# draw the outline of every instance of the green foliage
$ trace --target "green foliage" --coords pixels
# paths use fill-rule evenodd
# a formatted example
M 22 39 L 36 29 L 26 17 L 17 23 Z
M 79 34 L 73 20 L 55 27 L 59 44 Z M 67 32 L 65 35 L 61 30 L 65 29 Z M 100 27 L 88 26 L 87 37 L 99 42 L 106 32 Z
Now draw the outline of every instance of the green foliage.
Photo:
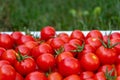
M 8 31 L 19 30 L 21 31 L 27 28 L 28 29 L 32 31 L 38 31 L 43 27 L 49 25 L 53 26 L 57 30 L 75 30 L 73 29 L 88 30 L 96 29 L 103 30 L 120 30 L 120 0 L 91 0 L 93 1 L 87 0 L 0 0 L 0 31 Z

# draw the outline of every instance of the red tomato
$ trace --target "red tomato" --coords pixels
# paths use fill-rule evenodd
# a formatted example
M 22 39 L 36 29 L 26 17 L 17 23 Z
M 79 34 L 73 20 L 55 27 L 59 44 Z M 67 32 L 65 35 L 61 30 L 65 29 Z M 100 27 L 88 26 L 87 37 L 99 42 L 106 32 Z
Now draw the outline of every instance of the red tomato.
M 99 66 L 98 72 L 104 72 L 105 75 L 106 71 L 108 73 L 112 70 L 114 69 L 113 73 L 112 71 L 112 76 L 115 75 L 116 71 L 115 66 L 106 64 L 104 66 L 103 64 L 100 68 Z
M 0 60 L 0 67 L 3 67 L 1 66 L 8 64 L 6 65 L 10 65 L 9 61 L 5 60 Z
M 99 39 L 100 38 L 90 37 L 88 38 L 87 38 L 85 42 L 87 43 L 85 44 L 89 44 L 96 49 L 100 47 L 102 45 Z
M 79 30 L 76 30 L 72 31 L 72 32 L 70 36 L 70 39 L 78 39 L 82 41 L 86 40 L 85 39 L 85 37 L 83 33 L 81 33 L 83 32 Z
M 0 58 L 1 60 L 1 56 L 6 50 L 6 49 L 2 47 L 0 47 Z
M 106 48 L 103 46 L 102 46 L 98 48 L 97 47 L 96 54 L 100 60 L 101 63 L 104 64 L 114 64 L 116 59 L 117 59 L 117 54 L 114 48 Z
M 115 62 L 116 64 L 120 64 L 120 53 L 117 57 L 117 58 Z
M 91 71 L 85 71 L 81 73 L 80 76 L 82 80 L 87 80 L 85 79 L 93 78 L 95 76 L 93 72 Z
M 58 63 L 64 59 L 68 57 L 73 57 L 73 54 L 70 52 L 63 52 L 59 54 L 58 54 L 56 58 L 57 62 Z
M 22 44 L 23 44 L 29 41 L 35 41 L 34 37 L 30 35 L 22 35 L 20 39 L 18 41 L 19 45 Z
M 28 74 L 33 71 L 35 71 L 36 67 L 36 64 L 33 58 L 29 57 L 25 57 L 27 58 L 23 58 L 20 60 L 15 62 L 14 66 L 17 72 L 19 72 L 22 76 L 26 76 Z
M 92 30 L 89 32 L 88 33 L 86 36 L 86 40 L 87 39 L 90 37 L 99 38 L 103 39 L 102 33 L 98 30 Z
M 59 37 L 66 43 L 70 40 L 70 38 L 68 34 L 66 33 L 59 33 L 58 36 Z
M 72 57 L 69 57 L 64 59 L 58 63 L 58 69 L 60 73 L 64 76 L 68 76 L 72 74 L 77 74 L 81 71 L 80 68 L 80 64 L 78 60 Z
M 99 58 L 93 53 L 88 53 L 82 56 L 80 61 L 81 65 L 84 70 L 93 71 L 97 70 L 100 64 Z
M 81 77 L 75 74 L 71 74 L 73 75 L 70 75 L 64 78 L 63 80 L 83 80 L 80 78 Z
M 49 53 L 45 53 L 43 54 L 42 54 L 38 57 L 36 61 L 39 68 L 44 71 L 48 71 L 48 70 L 53 68 L 55 65 L 55 59 L 53 55 Z
M 2 47 L 6 49 L 10 49 L 13 48 L 14 44 L 14 40 L 13 39 L 10 35 L 6 34 L 0 34 L 0 47 Z
M 22 36 L 23 36 L 22 32 L 16 31 L 14 32 L 12 32 L 11 36 L 13 39 L 16 45 L 17 44 L 18 45 L 19 44 L 19 40 L 21 37 Z
M 120 33 L 118 32 L 113 32 L 112 34 L 111 32 L 110 39 L 116 39 L 120 38 Z
M 15 50 L 16 50 L 17 54 L 19 52 L 23 55 L 30 55 L 30 50 L 26 45 L 22 44 L 23 45 L 18 45 Z
M 6 60 L 10 62 L 10 64 L 14 65 L 14 64 L 16 60 L 16 54 L 17 54 L 13 49 L 9 49 L 7 50 L 1 55 L 1 59 L 4 60 Z
M 15 80 L 23 80 L 25 79 L 21 76 L 23 75 L 21 75 L 17 72 L 16 71 L 16 76 Z
M 0 68 L 0 80 L 15 80 L 16 72 L 14 68 L 10 65 L 6 65 L 8 64 L 4 65 L 1 67 Z
M 24 45 L 28 47 L 30 49 L 31 49 L 36 46 L 38 45 L 38 43 L 34 41 L 29 41 L 24 44 Z
M 97 72 L 95 75 L 95 80 L 106 80 L 106 78 L 104 72 Z
M 47 43 L 43 43 L 39 45 L 32 48 L 31 53 L 32 57 L 35 59 L 37 59 L 37 57 L 44 53 L 49 53 L 54 54 L 52 47 L 48 44 Z
M 65 44 L 63 40 L 61 38 L 57 37 L 55 38 L 53 38 L 52 42 L 51 40 L 51 45 L 54 50 L 58 50 Z
M 58 72 L 53 72 L 48 75 L 48 80 L 63 80 L 62 77 L 62 75 Z
M 119 75 L 120 77 L 120 64 L 117 64 L 116 67 L 118 77 Z
M 82 41 L 81 41 L 77 39 L 71 39 L 69 42 L 71 45 L 77 48 L 78 46 L 82 46 Z
M 32 72 L 27 75 L 24 80 L 48 80 L 44 73 L 43 73 L 36 71 L 34 72 Z
M 42 40 L 47 40 L 55 36 L 55 29 L 51 26 L 47 26 L 43 28 L 40 33 L 40 36 Z

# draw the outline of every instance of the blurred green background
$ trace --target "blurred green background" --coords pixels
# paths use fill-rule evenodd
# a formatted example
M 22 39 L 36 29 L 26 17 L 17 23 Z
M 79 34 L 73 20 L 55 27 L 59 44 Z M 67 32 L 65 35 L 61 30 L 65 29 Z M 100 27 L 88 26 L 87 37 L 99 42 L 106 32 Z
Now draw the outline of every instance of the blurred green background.
M 68 31 L 76 29 L 85 30 L 99 29 L 100 30 L 120 30 L 120 0 L 0 0 L 0 31 L 12 31 L 19 30 L 21 31 L 25 29 L 29 29 L 31 31 L 38 31 L 42 28 L 49 25 L 55 27 L 56 30 L 66 30 Z

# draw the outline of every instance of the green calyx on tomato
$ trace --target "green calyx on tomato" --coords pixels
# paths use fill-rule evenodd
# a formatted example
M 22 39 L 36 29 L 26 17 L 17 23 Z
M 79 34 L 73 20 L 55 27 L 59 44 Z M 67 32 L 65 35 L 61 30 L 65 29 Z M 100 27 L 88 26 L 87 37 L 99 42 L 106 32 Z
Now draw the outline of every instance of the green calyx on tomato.
M 116 80 L 117 76 L 117 72 L 116 74 L 115 69 L 114 67 L 112 70 L 108 71 L 108 68 L 106 68 L 106 70 L 105 74 L 106 80 Z M 114 75 L 111 73 L 114 73 L 115 72 L 115 74 Z
M 77 49 L 73 50 L 70 51 L 73 52 L 79 52 L 83 51 L 85 44 L 83 41 L 82 46 L 78 45 L 76 45 L 77 47 Z
M 23 56 L 18 50 L 17 60 L 20 62 L 25 59 L 29 57 L 31 56 L 25 55 Z
M 100 37 L 99 39 L 102 44 L 105 48 L 112 48 L 119 44 L 120 44 L 120 42 L 118 42 L 114 44 L 111 45 L 111 40 L 110 39 L 111 31 L 108 36 L 107 43 L 105 43 Z

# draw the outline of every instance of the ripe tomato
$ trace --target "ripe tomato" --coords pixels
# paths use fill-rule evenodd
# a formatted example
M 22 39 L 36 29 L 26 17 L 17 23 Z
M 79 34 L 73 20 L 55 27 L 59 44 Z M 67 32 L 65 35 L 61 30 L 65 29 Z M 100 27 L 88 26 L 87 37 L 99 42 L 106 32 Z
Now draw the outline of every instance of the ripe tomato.
M 4 60 L 5 60 L 9 61 L 11 65 L 15 65 L 14 64 L 16 60 L 16 56 L 17 52 L 16 54 L 15 50 L 11 49 L 6 50 L 1 56 L 1 59 Z
M 65 44 L 63 40 L 61 38 L 57 37 L 55 38 L 53 38 L 52 42 L 51 40 L 51 45 L 54 50 L 58 50 Z
M 48 71 L 48 70 L 53 68 L 55 65 L 55 59 L 53 55 L 49 53 L 45 53 L 43 54 L 42 54 L 38 57 L 36 61 L 39 68 L 44 71 Z
M 23 33 L 19 31 L 14 31 L 16 32 L 12 32 L 11 36 L 13 39 L 16 45 L 20 44 L 18 43 L 20 42 L 18 42 L 21 37 L 22 35 L 23 37 Z
M 72 74 L 79 74 L 81 70 L 80 68 L 80 64 L 78 60 L 77 59 L 72 57 L 69 57 L 64 59 L 58 63 L 58 68 L 59 72 L 63 75 L 61 76 L 68 76 Z
M 36 67 L 36 64 L 33 58 L 29 57 L 25 57 L 27 58 L 20 56 L 20 59 L 19 60 L 15 62 L 14 66 L 17 72 L 21 74 L 23 76 L 25 76 L 29 73 L 35 71 Z
M 36 71 L 34 72 L 32 72 L 27 75 L 24 80 L 48 80 L 44 73 Z
M 75 74 L 72 74 L 68 76 L 63 79 L 64 80 L 83 80 L 80 78 L 81 77 Z
M 30 50 L 34 47 L 38 45 L 38 43 L 34 41 L 29 41 L 24 44 L 24 45 L 30 49 Z
M 73 57 L 73 54 L 70 52 L 64 52 L 66 51 L 63 52 L 59 54 L 58 54 L 56 58 L 57 62 L 58 63 L 64 59 L 68 57 Z
M 96 49 L 100 47 L 102 45 L 99 39 L 100 38 L 90 37 L 86 39 L 85 43 L 88 44 L 89 44 Z
M 54 54 L 54 52 L 52 48 L 49 44 L 45 43 L 43 43 L 39 45 L 32 48 L 31 52 L 31 56 L 35 59 L 37 59 L 37 57 L 44 53 L 49 53 Z
M 16 72 L 14 68 L 10 65 L 6 65 L 8 64 L 1 66 L 0 69 L 0 80 L 15 80 Z
M 29 35 L 22 35 L 18 41 L 19 45 L 22 44 L 23 44 L 29 41 L 35 41 L 35 37 L 34 39 L 33 36 Z
M 1 56 L 6 50 L 6 49 L 2 47 L 0 47 L 0 58 L 1 60 Z
M 77 48 L 78 46 L 82 46 L 82 41 L 81 41 L 77 39 L 71 39 L 69 42 L 71 45 Z
M 120 76 L 120 64 L 117 64 L 116 67 L 117 75 Z
M 14 40 L 13 39 L 10 35 L 6 34 L 0 34 L 0 47 L 2 47 L 6 49 L 10 49 L 13 48 L 14 44 Z
M 23 75 L 20 75 L 17 71 L 16 74 L 15 80 L 23 80 L 25 79 L 21 76 Z
M 62 75 L 58 72 L 53 72 L 48 75 L 48 80 L 63 80 Z
M 102 33 L 98 30 L 92 30 L 89 32 L 88 33 L 86 36 L 86 40 L 87 39 L 90 37 L 99 38 L 103 39 L 103 37 Z
M 75 30 L 71 32 L 73 33 L 70 34 L 70 39 L 77 39 L 83 41 L 85 40 L 85 37 L 83 33 L 81 33 L 83 32 L 79 30 Z
M 70 39 L 69 35 L 66 33 L 59 33 L 57 36 L 61 38 L 66 44 Z
M 0 60 L 0 67 L 2 67 L 2 66 L 7 64 L 10 65 L 10 62 L 6 60 Z
M 110 39 L 116 39 L 120 38 L 120 33 L 118 32 L 113 32 L 112 34 L 111 32 Z
M 97 72 L 95 75 L 95 80 L 106 80 L 106 78 L 104 72 Z
M 115 48 L 105 48 L 104 46 L 100 46 L 98 49 L 97 47 L 96 54 L 100 60 L 101 63 L 104 64 L 114 64 L 116 59 L 117 59 L 117 54 Z
M 47 26 L 43 28 L 40 33 L 40 36 L 42 40 L 47 40 L 55 36 L 55 29 L 51 26 Z
M 82 56 L 80 61 L 81 65 L 81 66 L 84 70 L 93 71 L 97 70 L 100 64 L 99 58 L 93 53 L 88 53 Z
M 85 71 L 81 73 L 80 76 L 82 80 L 87 80 L 85 79 L 93 78 L 95 76 L 93 72 L 91 71 Z

